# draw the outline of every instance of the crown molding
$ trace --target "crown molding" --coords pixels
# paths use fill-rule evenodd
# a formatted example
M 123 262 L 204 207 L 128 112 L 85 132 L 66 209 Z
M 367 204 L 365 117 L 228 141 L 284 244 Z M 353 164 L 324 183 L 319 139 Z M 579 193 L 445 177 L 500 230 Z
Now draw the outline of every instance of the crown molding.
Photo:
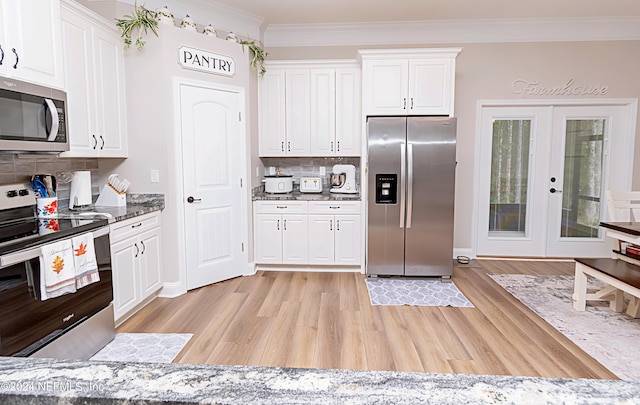
M 336 24 L 273 24 L 268 26 L 264 34 L 264 43 L 266 47 L 326 46 L 345 46 L 476 43 L 525 42 L 594 41 L 640 40 L 640 17 L 608 17 L 606 18 L 567 18 L 529 19 L 447 20 L 433 21 Z

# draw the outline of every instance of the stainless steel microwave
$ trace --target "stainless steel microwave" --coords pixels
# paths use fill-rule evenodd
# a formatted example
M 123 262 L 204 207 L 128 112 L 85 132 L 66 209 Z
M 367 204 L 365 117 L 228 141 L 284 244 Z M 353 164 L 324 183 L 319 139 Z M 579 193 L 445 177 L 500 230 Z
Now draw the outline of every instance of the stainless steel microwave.
M 24 82 L 6 78 L 0 78 L 0 152 L 52 152 L 57 153 L 69 150 L 68 129 L 66 115 L 66 93 L 62 91 Z

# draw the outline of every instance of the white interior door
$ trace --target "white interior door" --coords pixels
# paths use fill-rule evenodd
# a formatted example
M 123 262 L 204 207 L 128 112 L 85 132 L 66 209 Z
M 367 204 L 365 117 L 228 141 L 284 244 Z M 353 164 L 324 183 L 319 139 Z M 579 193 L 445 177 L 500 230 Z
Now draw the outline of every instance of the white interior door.
M 192 289 L 241 275 L 248 265 L 243 243 L 243 234 L 246 227 L 246 211 L 243 207 L 243 182 L 245 155 L 243 148 L 244 126 L 240 121 L 240 113 L 243 106 L 242 96 L 238 92 L 180 84 L 180 97 L 181 136 L 183 152 L 185 246 L 187 269 L 187 288 Z
M 606 257 L 610 248 L 598 223 L 605 218 L 604 193 L 606 189 L 625 190 L 629 188 L 631 177 L 633 135 L 635 131 L 635 115 L 630 120 L 628 106 L 567 105 L 563 106 L 528 106 L 486 107 L 482 109 L 479 157 L 480 164 L 478 193 L 477 256 L 551 257 L 565 258 L 580 257 Z

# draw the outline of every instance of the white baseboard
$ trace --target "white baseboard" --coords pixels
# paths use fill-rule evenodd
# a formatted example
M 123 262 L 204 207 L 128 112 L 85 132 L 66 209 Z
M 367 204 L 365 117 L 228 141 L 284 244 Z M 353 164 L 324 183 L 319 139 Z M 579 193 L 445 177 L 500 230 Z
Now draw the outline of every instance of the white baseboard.
M 453 250 L 454 256 L 453 255 L 454 260 L 457 256 L 465 256 L 471 258 L 469 259 L 474 259 L 476 258 L 472 249 L 470 248 L 454 248 L 454 252 Z
M 187 291 L 185 287 L 181 282 L 177 281 L 178 282 L 164 283 L 163 287 L 158 295 L 159 297 L 168 298 L 172 298 L 177 297 L 186 293 Z

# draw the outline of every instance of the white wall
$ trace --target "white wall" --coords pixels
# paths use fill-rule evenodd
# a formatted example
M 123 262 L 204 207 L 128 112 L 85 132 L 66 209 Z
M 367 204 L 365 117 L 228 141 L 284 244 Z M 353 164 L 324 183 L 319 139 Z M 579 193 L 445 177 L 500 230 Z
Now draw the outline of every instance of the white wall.
M 180 279 L 181 260 L 178 249 L 185 241 L 178 237 L 183 231 L 180 227 L 184 198 L 181 187 L 182 181 L 176 157 L 180 155 L 180 139 L 174 128 L 174 77 L 244 88 L 247 97 L 245 108 L 248 144 L 255 144 L 255 124 L 252 117 L 256 117 L 252 83 L 255 87 L 255 72 L 249 68 L 249 50 L 243 50 L 241 45 L 168 26 L 160 26 L 159 37 L 149 37 L 145 47 L 141 52 L 133 48 L 126 51 L 125 64 L 126 71 L 129 153 L 129 159 L 101 159 L 99 163 L 100 174 L 103 178 L 114 172 L 131 181 L 130 193 L 161 193 L 165 195 L 166 209 L 162 212 L 165 282 L 175 287 L 186 282 Z M 236 61 L 236 75 L 228 77 L 185 69 L 178 65 L 178 48 L 183 45 L 231 57 Z M 151 169 L 159 170 L 160 182 L 154 184 L 150 180 Z M 248 154 L 257 154 L 257 149 L 249 146 Z M 254 131 L 252 136 L 249 131 Z
M 512 82 L 517 79 L 537 81 L 548 86 L 560 85 L 573 78 L 576 82 L 588 85 L 598 84 L 609 86 L 608 94 L 604 96 L 575 96 L 575 98 L 640 98 L 640 82 L 637 68 L 640 64 L 640 41 L 611 41 L 603 42 L 492 43 L 488 44 L 449 44 L 445 46 L 460 46 L 464 48 L 457 58 L 455 113 L 458 119 L 457 171 L 454 248 L 462 250 L 471 249 L 473 242 L 472 227 L 474 200 L 473 189 L 474 181 L 477 101 L 489 99 L 500 100 L 522 100 L 520 96 L 512 92 Z M 352 59 L 357 57 L 357 47 L 308 47 L 304 48 L 267 48 L 271 60 L 328 59 Z M 640 189 L 640 159 L 635 158 L 633 169 L 633 189 Z M 640 156 L 640 130 L 636 129 L 635 156 Z M 569 97 L 557 96 L 535 96 L 528 99 L 560 99 Z M 442 47 L 423 44 L 410 47 Z M 371 46 L 368 48 L 386 48 Z

